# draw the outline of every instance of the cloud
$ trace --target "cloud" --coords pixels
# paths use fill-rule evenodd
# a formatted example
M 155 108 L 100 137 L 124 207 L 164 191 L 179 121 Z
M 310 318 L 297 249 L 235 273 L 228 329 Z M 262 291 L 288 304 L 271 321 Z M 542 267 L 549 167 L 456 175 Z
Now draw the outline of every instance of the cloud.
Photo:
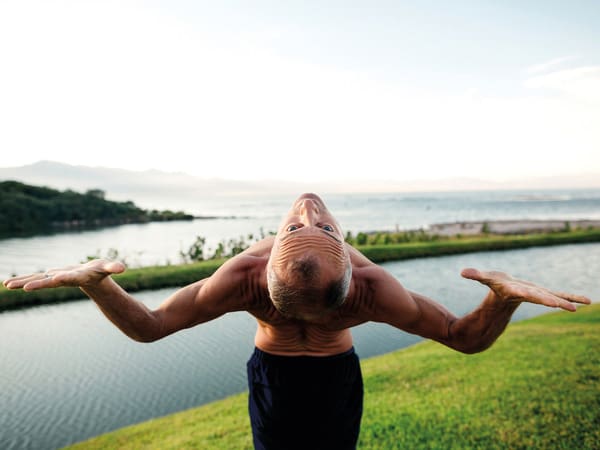
M 561 57 L 557 58 L 538 64 L 530 66 L 525 69 L 525 72 L 531 75 L 547 71 L 556 67 L 568 61 L 574 60 L 579 58 L 575 56 L 567 56 L 565 57 Z
M 529 78 L 525 82 L 525 86 L 530 88 L 550 90 L 562 95 L 588 103 L 600 104 L 600 66 L 587 66 L 560 70 Z

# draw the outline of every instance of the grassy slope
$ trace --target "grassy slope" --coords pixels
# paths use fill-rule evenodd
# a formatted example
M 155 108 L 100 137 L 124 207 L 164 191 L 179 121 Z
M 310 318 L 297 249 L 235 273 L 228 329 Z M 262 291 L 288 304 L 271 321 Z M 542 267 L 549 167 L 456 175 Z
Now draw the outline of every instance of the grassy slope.
M 573 243 L 600 242 L 600 229 L 564 231 L 562 232 L 519 235 L 514 236 L 494 235 L 445 239 L 431 242 L 418 242 L 397 244 L 362 246 L 357 248 L 375 263 L 389 261 L 483 251 L 502 250 Z M 182 286 L 211 275 L 225 260 L 210 260 L 191 264 L 166 266 L 147 267 L 136 269 L 130 269 L 114 278 L 126 291 L 131 292 L 147 289 Z M 0 284 L 0 311 L 61 301 L 80 299 L 84 297 L 78 288 L 64 288 L 26 292 L 19 290 L 7 290 Z
M 359 444 L 360 449 L 428 448 L 543 449 L 598 449 L 600 435 L 600 304 L 583 307 L 575 314 L 563 312 L 553 313 L 510 325 L 507 331 L 490 350 L 476 355 L 462 355 L 435 343 L 427 342 L 362 362 L 365 381 L 365 408 Z M 207 448 L 240 449 L 252 447 L 246 408 L 247 394 L 240 394 L 215 403 L 130 427 L 75 445 L 76 449 L 117 448 L 124 449 L 156 449 Z

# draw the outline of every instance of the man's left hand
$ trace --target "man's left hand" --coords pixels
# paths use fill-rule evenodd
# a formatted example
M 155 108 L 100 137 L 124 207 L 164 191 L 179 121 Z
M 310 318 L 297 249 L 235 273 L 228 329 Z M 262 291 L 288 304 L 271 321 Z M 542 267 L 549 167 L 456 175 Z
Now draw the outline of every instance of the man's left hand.
M 472 268 L 467 268 L 462 270 L 461 275 L 465 278 L 477 281 L 489 287 L 496 295 L 500 299 L 507 302 L 528 302 L 562 309 L 573 312 L 576 311 L 575 303 L 584 304 L 590 304 L 591 300 L 584 296 L 550 290 L 530 282 L 514 278 L 506 273 L 495 271 L 482 271 Z

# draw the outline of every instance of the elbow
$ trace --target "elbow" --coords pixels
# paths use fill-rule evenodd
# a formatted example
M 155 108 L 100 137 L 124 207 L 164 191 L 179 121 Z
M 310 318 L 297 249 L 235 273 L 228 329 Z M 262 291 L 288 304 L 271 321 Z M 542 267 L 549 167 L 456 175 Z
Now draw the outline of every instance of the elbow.
M 137 342 L 142 343 L 151 343 L 156 341 L 164 337 L 159 326 L 146 326 L 144 327 L 137 327 L 134 329 L 122 330 L 128 337 Z
M 126 333 L 130 338 L 137 342 L 142 343 L 152 343 L 157 341 L 161 339 L 166 336 L 161 327 L 158 326 L 154 327 L 143 328 L 134 332 Z
M 485 350 L 485 348 L 482 348 L 474 346 L 467 346 L 463 347 L 459 347 L 454 349 L 464 354 L 470 355 L 479 353 Z
M 126 332 L 127 336 L 133 340 L 140 343 L 151 343 L 156 341 L 165 336 L 163 322 L 160 317 L 156 317 L 153 312 L 143 318 L 145 319 L 140 321 L 135 325 L 129 328 Z
M 453 326 L 458 320 L 454 320 L 449 323 L 446 341 L 449 347 L 464 354 L 473 354 L 480 353 L 488 349 L 492 345 L 494 341 L 489 341 L 482 335 L 474 335 L 463 328 L 455 326 Z
M 157 341 L 158 339 L 157 337 L 149 335 L 128 335 L 131 339 L 139 343 L 151 343 Z
M 486 350 L 491 347 L 492 343 L 480 342 L 472 342 L 470 343 L 464 342 L 456 345 L 452 345 L 452 348 L 464 354 L 470 355 L 480 353 Z

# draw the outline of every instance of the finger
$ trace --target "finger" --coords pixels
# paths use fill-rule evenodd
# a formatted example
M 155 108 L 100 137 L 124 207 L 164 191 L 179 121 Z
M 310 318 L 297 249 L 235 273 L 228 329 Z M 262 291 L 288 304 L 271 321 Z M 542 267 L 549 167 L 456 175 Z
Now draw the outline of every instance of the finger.
M 555 291 L 552 291 L 552 294 L 556 295 L 556 296 L 572 302 L 584 304 L 591 304 L 591 299 L 585 296 L 568 293 Z
M 30 291 L 42 289 L 47 288 L 52 288 L 57 287 L 61 285 L 53 276 L 48 275 L 44 275 L 42 279 L 36 279 L 28 282 L 23 285 L 23 290 L 28 292 Z
M 17 282 L 18 281 L 15 276 L 11 278 L 7 279 L 3 281 L 3 286 L 9 289 L 9 284 L 13 283 L 13 284 Z
M 474 280 L 486 285 L 490 286 L 499 282 L 510 281 L 515 280 L 510 276 L 505 273 L 496 271 L 483 271 L 473 268 L 466 268 L 461 271 L 461 275 L 465 278 Z
M 465 278 L 470 279 L 477 281 L 481 281 L 483 279 L 482 272 L 474 268 L 466 268 L 461 271 L 461 276 Z
M 576 306 L 572 303 L 548 291 L 544 292 L 538 292 L 533 295 L 525 295 L 522 299 L 529 302 L 534 303 L 540 304 L 546 306 L 556 308 L 560 308 L 567 311 L 574 312 L 576 311 Z
M 41 273 L 33 273 L 35 274 L 30 274 L 12 277 L 5 280 L 4 279 L 3 285 L 8 288 L 8 284 L 13 283 L 18 283 L 30 278 L 35 277 L 40 275 L 44 275 Z
M 45 272 L 41 272 L 13 277 L 10 278 L 4 281 L 3 284 L 6 288 L 11 289 L 21 288 L 26 284 L 31 281 L 44 278 L 51 276 L 55 273 L 76 268 L 77 266 L 69 266 L 64 268 L 58 268 L 50 269 Z
M 8 279 L 3 282 L 4 287 L 8 289 L 16 289 L 20 288 L 25 284 L 19 280 L 13 279 Z
M 121 273 L 125 270 L 125 266 L 122 262 L 116 261 L 111 261 L 106 263 L 102 265 L 103 270 L 104 270 L 109 273 Z
M 35 273 L 37 274 L 32 274 L 13 278 L 6 280 L 4 284 L 6 288 L 11 289 L 16 289 L 24 287 L 28 283 L 32 281 L 43 279 L 47 276 L 42 273 Z
M 577 310 L 576 306 L 572 303 L 568 301 L 561 299 L 556 306 L 562 309 L 570 312 L 574 312 Z

